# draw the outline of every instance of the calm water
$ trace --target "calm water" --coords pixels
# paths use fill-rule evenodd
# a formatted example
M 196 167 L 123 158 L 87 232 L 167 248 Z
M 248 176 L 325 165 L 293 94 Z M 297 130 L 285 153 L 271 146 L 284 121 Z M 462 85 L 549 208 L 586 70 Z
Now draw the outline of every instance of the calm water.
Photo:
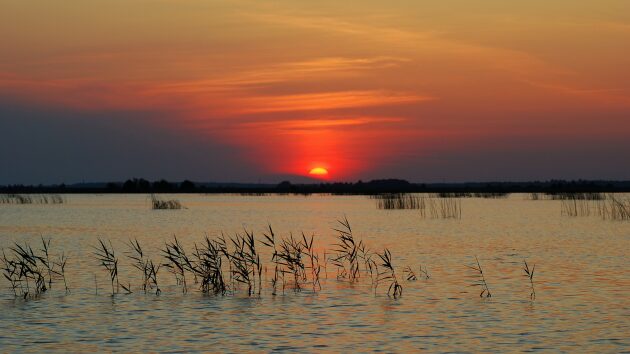
M 260 197 L 185 195 L 176 196 L 188 209 L 176 211 L 151 211 L 145 195 L 70 195 L 64 205 L 0 205 L 0 246 L 6 248 L 15 241 L 37 243 L 40 235 L 51 236 L 53 252 L 63 249 L 70 257 L 67 268 L 71 294 L 67 295 L 57 286 L 37 300 L 15 300 L 6 280 L 0 280 L 0 351 L 244 351 L 373 351 L 400 352 L 423 349 L 443 352 L 518 351 L 617 352 L 630 351 L 630 222 L 603 221 L 595 217 L 571 218 L 561 216 L 559 201 L 528 201 L 521 194 L 498 200 L 468 199 L 462 200 L 462 220 L 437 220 L 420 218 L 417 211 L 406 210 L 388 211 L 376 209 L 374 200 L 359 196 L 266 196 Z M 91 254 L 98 237 L 110 238 L 123 263 L 120 280 L 137 284 L 137 276 L 124 256 L 125 241 L 136 237 L 156 260 L 164 243 L 175 235 L 189 248 L 205 235 L 232 234 L 247 229 L 260 235 L 269 222 L 277 234 L 314 233 L 319 251 L 333 244 L 335 221 L 346 214 L 357 236 L 377 251 L 387 246 L 400 273 L 404 266 L 427 266 L 431 279 L 403 283 L 403 296 L 395 300 L 387 297 L 383 288 L 375 295 L 367 281 L 352 285 L 336 279 L 330 264 L 320 292 L 306 291 L 276 296 L 265 290 L 260 298 L 249 298 L 240 292 L 233 296 L 205 296 L 195 290 L 183 295 L 168 272 L 160 270 L 163 294 L 159 296 L 136 293 L 109 297 L 107 275 Z M 469 287 L 471 272 L 466 266 L 478 255 L 494 297 L 481 300 L 477 287 Z M 522 272 L 523 258 L 536 265 L 536 301 L 530 301 L 528 283 Z M 100 290 L 95 296 L 95 274 Z

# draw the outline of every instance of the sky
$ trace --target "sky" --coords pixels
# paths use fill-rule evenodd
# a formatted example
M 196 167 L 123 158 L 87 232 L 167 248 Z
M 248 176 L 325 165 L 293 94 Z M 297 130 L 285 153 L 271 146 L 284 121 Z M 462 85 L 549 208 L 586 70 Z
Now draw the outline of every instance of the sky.
M 315 176 L 330 181 L 349 181 L 399 177 L 416 182 L 509 181 L 560 179 L 630 179 L 630 0 L 481 0 L 299 1 L 112 0 L 0 1 L 0 184 L 74 183 L 84 181 L 115 181 L 135 177 L 175 180 L 254 182 L 276 182 L 292 176 L 308 176 L 311 168 L 326 168 L 328 175 Z

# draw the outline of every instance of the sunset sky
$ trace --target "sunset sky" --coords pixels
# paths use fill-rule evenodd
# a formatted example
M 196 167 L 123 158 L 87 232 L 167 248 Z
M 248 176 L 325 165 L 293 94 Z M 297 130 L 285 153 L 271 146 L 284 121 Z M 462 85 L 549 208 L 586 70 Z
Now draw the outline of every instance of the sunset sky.
M 418 182 L 565 179 L 630 179 L 630 0 L 485 0 L 295 1 L 109 0 L 20 1 L 0 0 L 0 184 L 123 180 L 130 177 L 177 180 L 257 182 L 276 182 L 290 175 L 306 176 L 316 166 L 329 170 L 328 180 L 402 178 Z

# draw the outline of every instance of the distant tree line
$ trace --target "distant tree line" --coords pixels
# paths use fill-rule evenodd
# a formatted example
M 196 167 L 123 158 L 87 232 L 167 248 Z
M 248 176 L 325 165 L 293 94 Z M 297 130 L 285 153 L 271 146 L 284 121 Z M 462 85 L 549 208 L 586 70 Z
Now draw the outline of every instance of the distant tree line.
M 256 194 L 275 193 L 308 194 L 324 193 L 331 194 L 364 194 L 421 192 L 432 193 L 551 193 L 576 192 L 630 192 L 630 181 L 599 181 L 577 180 L 568 181 L 560 180 L 522 182 L 460 183 L 412 183 L 399 179 L 386 179 L 369 181 L 302 184 L 293 184 L 287 180 L 277 184 L 197 183 L 187 180 L 180 182 L 170 182 L 163 179 L 151 182 L 142 178 L 134 178 L 122 182 L 45 185 L 10 185 L 0 186 L 0 193 L 229 193 Z

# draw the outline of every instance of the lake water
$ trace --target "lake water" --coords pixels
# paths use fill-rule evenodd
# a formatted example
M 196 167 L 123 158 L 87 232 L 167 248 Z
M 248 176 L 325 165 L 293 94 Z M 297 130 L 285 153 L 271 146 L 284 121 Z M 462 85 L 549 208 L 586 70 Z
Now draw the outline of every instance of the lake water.
M 171 351 L 200 352 L 269 351 L 404 352 L 422 350 L 446 352 L 518 351 L 611 352 L 630 352 L 630 222 L 601 220 L 597 217 L 561 217 L 559 201 L 532 201 L 517 193 L 506 199 L 463 199 L 461 220 L 421 218 L 417 210 L 377 210 L 375 201 L 363 196 L 276 196 L 176 195 L 187 210 L 151 211 L 147 195 L 68 195 L 63 205 L 0 205 L 0 247 L 7 249 L 15 242 L 28 242 L 40 249 L 40 234 L 51 238 L 52 253 L 63 250 L 69 257 L 66 276 L 72 293 L 66 295 L 60 282 L 36 300 L 15 299 L 7 280 L 0 280 L 0 352 L 89 351 Z M 386 286 L 377 288 L 376 295 L 365 277 L 356 284 L 337 279 L 334 267 L 329 263 L 321 280 L 323 290 L 315 292 L 309 287 L 298 293 L 289 290 L 274 297 L 266 286 L 260 297 L 249 297 L 243 289 L 227 296 L 206 295 L 192 289 L 184 295 L 169 272 L 160 269 L 161 295 L 145 294 L 138 288 L 138 275 L 125 256 L 127 239 L 136 237 L 155 261 L 160 260 L 160 249 L 175 235 L 189 250 L 204 237 L 253 230 L 258 238 L 270 223 L 278 236 L 314 234 L 317 251 L 331 249 L 336 233 L 331 229 L 346 215 L 356 236 L 377 252 L 388 247 L 400 279 L 403 267 L 426 267 L 431 277 L 414 281 L 402 280 L 403 296 L 396 299 L 388 297 Z M 110 239 L 121 261 L 120 282 L 131 283 L 133 294 L 112 296 L 107 274 L 92 254 L 98 238 Z M 479 298 L 479 288 L 470 286 L 474 272 L 465 266 L 473 264 L 477 255 L 493 297 Z M 535 301 L 530 300 L 529 283 L 522 270 L 524 260 L 535 265 Z M 263 252 L 263 262 L 270 267 L 269 252 L 258 245 Z M 95 295 L 95 277 L 99 292 Z

